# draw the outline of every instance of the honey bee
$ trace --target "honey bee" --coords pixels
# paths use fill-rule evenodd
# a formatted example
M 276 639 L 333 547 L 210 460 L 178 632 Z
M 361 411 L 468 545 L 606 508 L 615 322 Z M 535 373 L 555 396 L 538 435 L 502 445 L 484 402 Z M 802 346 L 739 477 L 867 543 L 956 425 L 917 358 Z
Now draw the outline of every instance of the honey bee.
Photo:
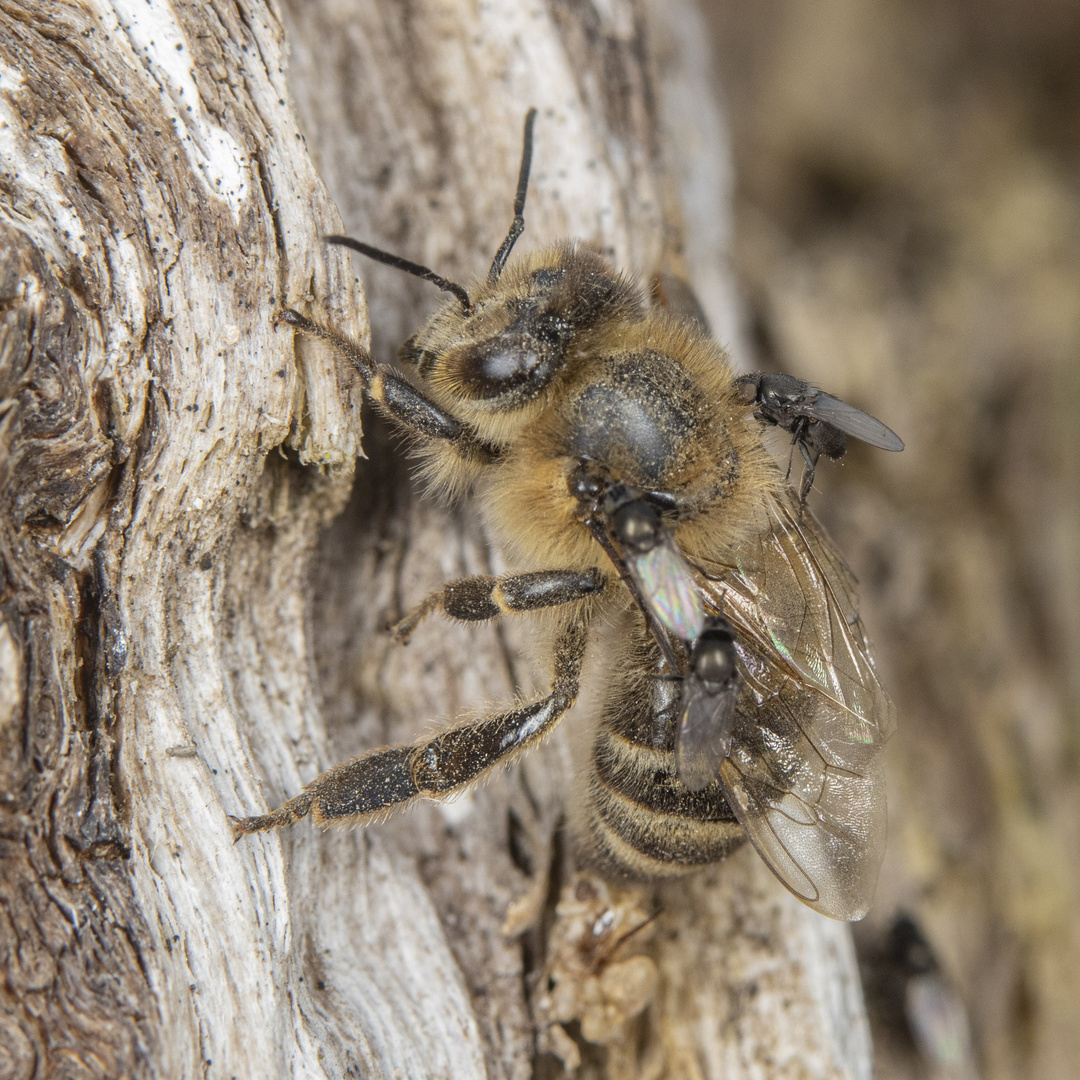
M 509 259 L 522 230 L 536 110 L 526 120 L 513 223 L 487 274 L 467 289 L 417 264 L 343 237 L 327 238 L 435 283 L 451 297 L 399 351 L 415 380 L 375 361 L 362 346 L 290 309 L 278 321 L 327 342 L 354 364 L 369 402 L 408 433 L 430 489 L 455 498 L 470 492 L 514 573 L 455 580 L 422 601 L 395 629 L 402 641 L 432 612 L 471 622 L 542 611 L 550 634 L 551 692 L 534 701 L 453 725 L 413 744 L 376 749 L 327 771 L 272 813 L 233 820 L 236 836 L 291 824 L 310 814 L 317 825 L 372 822 L 421 799 L 446 800 L 531 749 L 553 730 L 579 697 L 587 651 L 601 693 L 591 716 L 592 746 L 576 780 L 570 819 L 584 862 L 603 874 L 635 878 L 681 874 L 724 858 L 748 837 L 781 882 L 810 907 L 836 919 L 859 919 L 869 908 L 883 851 L 886 818 L 880 754 L 894 726 L 894 709 L 879 680 L 856 608 L 855 579 L 773 461 L 763 441 L 764 426 L 721 348 L 692 325 L 649 305 L 646 292 L 584 243 L 562 242 Z M 807 421 L 837 423 L 804 408 Z

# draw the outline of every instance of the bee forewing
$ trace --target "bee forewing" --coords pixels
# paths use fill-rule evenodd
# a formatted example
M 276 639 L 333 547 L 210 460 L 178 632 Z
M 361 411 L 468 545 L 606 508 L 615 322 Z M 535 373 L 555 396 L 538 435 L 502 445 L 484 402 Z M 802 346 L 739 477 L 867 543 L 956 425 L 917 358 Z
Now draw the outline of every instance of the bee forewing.
M 904 450 L 904 443 L 894 432 L 878 419 L 835 397 L 823 392 L 818 392 L 810 403 L 803 407 L 807 414 L 831 425 L 848 435 L 884 450 L 898 452 Z
M 745 545 L 738 567 L 706 585 L 708 605 L 722 611 L 733 626 L 745 681 L 737 703 L 731 754 L 720 766 L 720 776 L 732 807 L 760 854 L 787 887 L 817 911 L 838 919 L 861 918 L 870 904 L 884 850 L 886 811 L 881 765 L 883 745 L 895 726 L 895 709 L 880 684 L 856 609 L 852 575 L 809 513 L 800 521 L 794 495 L 783 495 L 772 503 L 768 522 L 755 541 Z
M 646 554 L 630 558 L 627 564 L 652 614 L 663 627 L 684 641 L 693 641 L 701 632 L 705 620 L 704 605 L 695 576 L 673 542 L 666 539 Z
M 878 775 L 857 776 L 836 770 L 825 770 L 823 789 L 812 803 L 754 777 L 744 754 L 737 749 L 720 766 L 720 777 L 730 805 L 759 853 L 783 884 L 802 901 L 820 913 L 839 920 L 861 920 L 872 904 L 883 848 L 884 787 Z
M 676 739 L 676 763 L 679 779 L 692 792 L 701 791 L 716 779 L 722 762 L 730 747 L 737 687 L 726 688 L 718 694 L 710 694 L 691 676 L 685 680 L 680 725 Z

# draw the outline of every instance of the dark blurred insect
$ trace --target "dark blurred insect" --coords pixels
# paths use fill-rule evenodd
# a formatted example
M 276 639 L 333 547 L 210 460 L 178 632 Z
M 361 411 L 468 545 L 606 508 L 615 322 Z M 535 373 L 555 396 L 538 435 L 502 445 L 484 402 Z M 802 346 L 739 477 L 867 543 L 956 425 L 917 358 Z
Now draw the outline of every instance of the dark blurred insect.
M 930 942 L 917 921 L 910 914 L 898 914 L 884 935 L 865 934 L 860 936 L 859 950 L 868 1007 L 874 1019 L 911 1044 L 935 1080 L 977 1080 L 978 1074 L 967 1010 L 959 990 L 943 969 Z
M 680 874 L 722 858 L 749 837 L 779 879 L 808 905 L 837 919 L 859 918 L 870 904 L 883 851 L 886 811 L 880 757 L 895 718 L 871 660 L 848 569 L 773 462 L 752 406 L 723 351 L 696 327 L 650 307 L 645 291 L 587 246 L 567 241 L 508 259 L 522 228 L 535 112 L 529 112 L 512 226 L 485 276 L 466 289 L 424 267 L 346 238 L 329 238 L 436 284 L 452 296 L 400 350 L 399 360 L 415 372 L 414 383 L 349 339 L 289 309 L 279 321 L 332 345 L 355 365 L 368 400 L 410 434 L 422 474 L 437 493 L 472 497 L 515 573 L 455 580 L 422 601 L 395 629 L 403 641 L 429 613 L 474 621 L 546 609 L 553 677 L 550 692 L 538 700 L 454 725 L 409 745 L 381 748 L 329 770 L 272 813 L 236 820 L 236 835 L 287 825 L 311 813 L 316 823 L 370 823 L 420 798 L 440 800 L 458 793 L 544 739 L 576 701 L 587 655 L 601 685 L 590 760 L 574 783 L 571 822 L 583 859 L 602 872 L 636 876 Z
M 804 460 L 804 469 L 799 498 L 804 506 L 812 486 L 817 463 L 822 454 L 835 461 L 846 452 L 846 435 L 884 450 L 898 452 L 904 449 L 903 441 L 882 422 L 851 405 L 814 387 L 809 383 L 789 375 L 777 373 L 745 375 L 736 382 L 741 400 L 756 407 L 755 415 L 759 420 L 779 427 L 790 433 Z

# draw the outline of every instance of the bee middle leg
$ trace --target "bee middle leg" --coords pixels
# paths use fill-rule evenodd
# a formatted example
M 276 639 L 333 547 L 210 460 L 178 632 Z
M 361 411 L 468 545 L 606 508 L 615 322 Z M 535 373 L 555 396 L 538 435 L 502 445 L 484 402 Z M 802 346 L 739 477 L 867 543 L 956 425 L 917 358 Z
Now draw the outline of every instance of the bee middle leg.
M 413 745 L 381 748 L 330 769 L 315 779 L 303 792 L 267 815 L 231 819 L 235 837 L 289 825 L 310 814 L 317 824 L 349 823 L 358 825 L 387 815 L 419 798 L 441 799 L 467 788 L 497 765 L 507 764 L 549 734 L 576 700 L 587 639 L 589 608 L 584 605 L 570 617 L 556 643 L 551 693 L 539 700 L 474 721 L 457 725 Z
M 436 610 L 441 610 L 451 618 L 463 621 L 487 621 L 503 614 L 532 611 L 583 599 L 602 590 L 605 584 L 604 575 L 597 569 L 582 571 L 562 569 L 496 577 L 480 575 L 454 580 L 427 597 L 390 629 L 396 640 L 405 644 L 421 621 Z

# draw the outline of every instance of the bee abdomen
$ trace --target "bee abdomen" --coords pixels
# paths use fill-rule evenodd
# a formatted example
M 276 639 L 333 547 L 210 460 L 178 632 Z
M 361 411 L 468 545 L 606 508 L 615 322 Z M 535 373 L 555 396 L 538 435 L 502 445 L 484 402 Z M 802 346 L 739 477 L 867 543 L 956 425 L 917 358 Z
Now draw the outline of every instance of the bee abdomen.
M 609 717 L 605 717 L 597 730 L 585 800 L 586 823 L 596 858 L 605 869 L 633 876 L 669 876 L 726 858 L 745 837 L 717 781 L 698 793 L 691 792 L 678 780 L 672 749 L 645 745 L 614 729 Z

